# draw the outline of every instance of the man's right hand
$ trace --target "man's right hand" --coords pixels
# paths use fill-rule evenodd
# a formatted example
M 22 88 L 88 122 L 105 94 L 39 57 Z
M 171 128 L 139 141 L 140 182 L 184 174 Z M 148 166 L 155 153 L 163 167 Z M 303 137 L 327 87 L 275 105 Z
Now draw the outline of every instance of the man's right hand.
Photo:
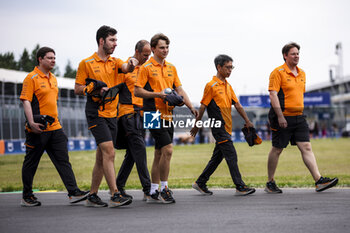
M 280 127 L 283 128 L 287 128 L 288 124 L 287 126 L 287 122 L 284 116 L 280 116 L 282 117 L 278 117 L 278 122 Z
M 43 124 L 32 122 L 34 123 L 29 124 L 30 126 L 31 131 L 36 134 L 39 134 L 43 132 L 44 131 L 40 129 L 40 127 L 44 127 L 44 125 L 41 125 Z

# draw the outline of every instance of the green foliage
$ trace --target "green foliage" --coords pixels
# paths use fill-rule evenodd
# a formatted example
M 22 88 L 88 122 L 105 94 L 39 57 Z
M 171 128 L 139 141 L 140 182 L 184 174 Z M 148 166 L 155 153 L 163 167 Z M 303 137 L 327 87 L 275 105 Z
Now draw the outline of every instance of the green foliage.
M 33 67 L 37 65 L 38 65 L 38 64 L 36 56 L 39 49 L 40 49 L 40 45 L 38 44 L 37 44 L 31 53 L 30 58 L 31 62 L 33 66 Z
M 210 158 L 215 145 L 213 144 L 204 144 L 200 145 L 175 146 L 171 162 L 171 168 L 169 178 L 169 184 L 171 188 L 191 188 L 191 184 L 193 183 L 203 170 Z M 350 187 L 350 155 L 348 150 L 349 140 L 347 137 L 340 139 L 316 139 L 312 141 L 313 150 L 315 154 L 321 174 L 325 176 L 339 178 L 339 187 Z M 267 161 L 268 153 L 271 147 L 271 141 L 264 141 L 261 145 L 250 147 L 245 143 L 235 143 L 238 156 L 239 167 L 244 181 L 249 185 L 255 187 L 264 187 L 267 177 Z M 288 146 L 281 155 L 277 169 L 275 179 L 280 187 L 314 187 L 314 181 L 302 160 L 299 150 L 294 146 Z M 0 191 L 9 191 L 22 190 L 21 173 L 21 169 L 24 155 L 11 155 L 7 156 L 0 156 Z M 79 187 L 86 190 L 90 189 L 91 181 L 91 175 L 95 160 L 95 151 L 79 151 L 77 152 L 70 152 L 70 161 L 74 170 Z M 36 174 L 34 179 L 33 188 L 41 190 L 66 190 L 55 168 L 46 153 L 41 160 Z M 235 188 L 231 178 L 225 161 L 223 160 L 206 185 L 216 188 Z M 141 189 L 140 183 L 135 166 L 128 180 L 126 189 Z M 119 170 L 125 154 L 125 150 L 118 150 L 116 153 L 115 163 L 116 173 Z M 154 151 L 153 147 L 147 147 L 148 168 L 151 169 Z M 109 189 L 104 179 L 99 189 Z
M 28 72 L 31 72 L 37 64 L 36 56 L 38 49 L 39 51 L 40 46 L 38 43 L 31 52 L 31 53 L 25 48 L 20 56 L 19 60 L 17 62 L 15 59 L 13 52 L 8 52 L 4 53 L 4 54 L 0 53 L 0 68 L 2 68 L 16 70 Z M 51 71 L 53 73 L 57 76 L 60 76 L 59 66 L 55 66 Z
M 64 77 L 71 78 L 75 79 L 77 71 L 78 70 L 76 70 L 72 68 L 70 60 L 68 60 L 68 62 L 65 68 L 65 70 Z
M 35 64 L 34 66 L 30 57 L 27 49 L 25 48 L 18 62 L 18 67 L 20 71 L 24 71 L 28 72 L 32 71 L 35 66 Z
M 14 56 L 13 52 L 6 52 L 8 53 L 0 54 L 0 66 L 1 68 L 10 69 L 16 70 L 17 68 L 17 63 Z

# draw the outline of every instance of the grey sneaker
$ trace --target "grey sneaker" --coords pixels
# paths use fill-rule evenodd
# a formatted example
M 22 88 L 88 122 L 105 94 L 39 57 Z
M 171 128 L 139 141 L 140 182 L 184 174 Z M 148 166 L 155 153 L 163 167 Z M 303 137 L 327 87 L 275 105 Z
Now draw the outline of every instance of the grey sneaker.
M 270 194 L 278 194 L 282 193 L 282 190 L 278 188 L 274 180 L 272 181 L 270 181 L 266 183 L 266 187 L 265 187 L 264 191 Z
M 172 195 L 172 191 L 166 187 L 165 187 L 161 193 L 160 192 L 160 196 L 162 203 L 166 204 L 175 203 L 175 200 Z
M 153 195 L 152 193 L 146 201 L 148 203 L 161 203 L 161 201 L 159 197 L 159 193 L 157 189 Z
M 100 198 L 96 193 L 92 193 L 94 194 L 89 194 L 86 201 L 85 206 L 90 207 L 107 207 L 107 203 L 103 202 Z
M 78 189 L 73 192 L 68 194 L 69 200 L 70 203 L 72 204 L 80 202 L 87 199 L 88 195 L 89 195 L 89 191 L 82 191 Z
M 127 198 L 122 196 L 123 195 L 119 192 L 115 193 L 111 197 L 109 201 L 108 206 L 110 208 L 122 206 L 131 204 L 132 203 L 132 199 Z
M 252 194 L 256 191 L 254 188 L 250 188 L 245 185 L 244 186 L 240 185 L 241 186 L 236 186 L 236 191 L 235 195 L 240 196 L 244 196 Z
M 24 197 L 21 201 L 21 206 L 24 207 L 28 207 L 41 206 L 41 201 L 40 203 L 34 195 L 30 195 L 32 196 Z
M 192 184 L 192 188 L 193 188 L 199 192 L 204 195 L 212 195 L 213 193 L 212 191 L 208 190 L 207 186 L 205 185 L 200 185 L 196 182 Z
M 316 187 L 316 192 L 320 192 L 335 186 L 338 182 L 338 178 L 335 178 L 331 179 L 327 177 L 322 177 L 315 183 Z

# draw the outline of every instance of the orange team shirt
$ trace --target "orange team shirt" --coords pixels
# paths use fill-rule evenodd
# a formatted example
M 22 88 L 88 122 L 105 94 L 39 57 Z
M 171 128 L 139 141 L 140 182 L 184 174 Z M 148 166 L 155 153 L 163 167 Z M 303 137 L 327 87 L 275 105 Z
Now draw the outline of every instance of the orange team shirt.
M 124 83 L 125 83 L 126 87 L 126 88 L 122 89 L 120 93 L 119 94 L 118 118 L 124 115 L 129 114 L 135 113 L 135 109 L 140 110 L 142 107 L 143 103 L 143 99 L 138 97 L 135 97 L 134 93 L 134 89 L 139 71 L 140 70 L 140 66 L 136 66 L 133 72 L 132 73 L 122 74 L 119 75 L 119 81 L 117 82 Z M 127 61 L 131 60 L 129 58 Z
M 163 66 L 156 61 L 152 56 L 147 62 L 143 64 L 140 68 L 139 74 L 137 78 L 136 86 L 140 87 L 152 92 L 160 92 L 166 88 L 170 88 L 174 89 L 182 85 L 181 84 L 175 66 L 165 61 Z M 164 100 L 160 98 L 146 99 L 146 97 L 143 101 L 143 110 L 148 111 L 154 111 L 159 110 L 161 113 L 161 118 L 170 121 L 172 120 L 172 111 L 174 107 L 164 103 Z
M 32 109 L 33 115 L 48 115 L 56 119 L 52 125 L 48 124 L 46 131 L 51 131 L 56 130 L 62 128 L 58 119 L 57 101 L 58 99 L 58 86 L 56 77 L 50 72 L 48 77 L 40 70 L 36 66 L 33 71 L 28 74 L 23 83 L 22 91 L 20 97 L 21 100 L 27 100 L 31 102 Z M 31 131 L 27 126 L 26 128 L 29 132 Z
M 231 85 L 225 80 L 225 82 L 221 81 L 220 79 L 215 76 L 214 75 L 212 80 L 206 84 L 202 100 L 201 99 L 201 104 L 207 106 L 207 110 L 209 118 L 214 118 L 223 121 L 222 123 L 225 125 L 225 130 L 230 136 L 232 133 L 232 123 L 231 108 L 232 104 L 239 102 L 233 90 Z
M 301 69 L 297 67 L 298 75 L 295 77 L 293 73 L 290 70 L 285 62 L 283 65 L 276 68 L 270 75 L 269 82 L 269 86 L 268 90 L 277 92 L 283 114 L 285 116 L 295 116 L 303 114 L 304 105 L 304 101 L 305 85 L 306 81 L 305 72 Z
M 76 83 L 82 85 L 86 85 L 86 79 L 89 78 L 97 80 L 102 81 L 107 84 L 107 87 L 110 88 L 118 84 L 118 73 L 121 73 L 120 69 L 124 63 L 120 58 L 109 57 L 106 62 L 100 59 L 96 52 L 93 55 L 81 61 L 78 68 L 76 78 Z M 118 98 L 111 102 L 106 104 L 104 111 L 98 108 L 98 116 L 106 118 L 112 118 L 117 116 L 117 108 Z

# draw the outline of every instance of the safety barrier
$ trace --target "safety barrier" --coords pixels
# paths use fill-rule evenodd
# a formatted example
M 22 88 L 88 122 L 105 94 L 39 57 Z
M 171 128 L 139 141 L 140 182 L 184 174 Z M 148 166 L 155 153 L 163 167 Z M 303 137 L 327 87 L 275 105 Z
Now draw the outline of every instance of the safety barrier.
M 25 140 L 0 140 L 0 155 L 9 154 L 24 154 L 26 148 L 25 144 Z M 96 143 L 94 139 L 70 139 L 67 144 L 68 148 L 69 151 L 90 150 L 95 150 L 96 148 Z
M 0 140 L 0 155 L 13 154 L 24 154 L 26 148 L 24 139 L 20 140 Z M 67 146 L 69 151 L 96 150 L 96 143 L 94 139 L 69 139 Z M 243 133 L 239 130 L 233 130 L 231 138 L 233 142 L 245 142 Z M 261 130 L 257 130 L 257 134 L 264 140 L 268 139 L 268 135 L 266 131 Z M 151 147 L 155 143 L 150 140 L 146 140 L 146 145 Z M 205 143 L 209 142 L 208 138 L 207 140 L 208 135 L 206 135 Z M 198 137 L 197 135 L 195 143 L 199 143 Z M 177 144 L 176 142 L 177 138 L 174 138 L 174 143 Z

